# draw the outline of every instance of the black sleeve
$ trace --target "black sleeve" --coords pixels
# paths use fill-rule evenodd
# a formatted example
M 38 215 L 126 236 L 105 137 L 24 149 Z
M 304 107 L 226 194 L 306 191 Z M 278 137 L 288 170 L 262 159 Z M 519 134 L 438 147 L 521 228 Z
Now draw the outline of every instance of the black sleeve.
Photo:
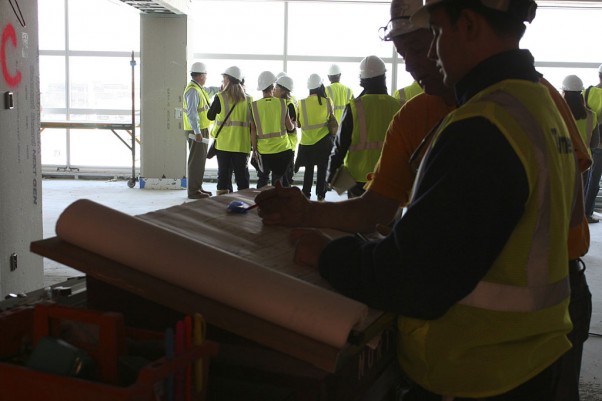
M 326 182 L 330 184 L 336 171 L 344 162 L 344 160 L 351 145 L 353 129 L 353 116 L 349 105 L 346 105 L 341 120 L 341 126 L 335 138 L 331 155 L 330 155 L 328 171 Z
M 212 121 L 214 121 L 216 117 L 216 115 L 220 113 L 221 111 L 221 103 L 218 96 L 215 96 L 213 101 L 207 113 L 207 118 Z
M 297 119 L 295 107 L 293 104 L 289 104 L 288 107 L 288 113 L 293 123 L 293 129 L 289 131 L 289 130 L 286 131 L 289 133 L 297 132 L 296 131 L 296 121 Z
M 395 225 L 391 234 L 379 242 L 362 242 L 351 236 L 332 241 L 321 254 L 319 264 L 320 274 L 337 290 L 372 307 L 419 319 L 436 319 L 469 293 L 484 276 L 502 249 L 523 213 L 529 190 L 525 171 L 518 157 L 501 132 L 484 118 L 475 118 L 455 123 L 447 128 L 424 161 L 423 172 L 413 200 L 404 215 Z
M 589 145 L 590 149 L 594 149 L 598 147 L 600 143 L 600 125 L 596 125 L 592 132 L 592 136 Z

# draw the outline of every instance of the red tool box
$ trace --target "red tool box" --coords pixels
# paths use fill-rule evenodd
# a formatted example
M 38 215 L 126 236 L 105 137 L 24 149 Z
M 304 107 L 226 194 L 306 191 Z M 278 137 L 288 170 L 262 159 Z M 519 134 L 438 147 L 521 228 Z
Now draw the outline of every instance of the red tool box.
M 154 401 L 176 399 L 167 396 L 166 383 L 174 378 L 178 379 L 186 369 L 202 361 L 202 387 L 183 392 L 186 400 L 204 400 L 206 395 L 208 370 L 211 357 L 217 354 L 218 344 L 207 340 L 200 346 L 194 345 L 181 354 L 168 359 L 165 354 L 143 366 L 130 384 L 121 384 L 119 364 L 120 358 L 127 357 L 132 344 L 149 343 L 164 344 L 164 333 L 130 328 L 124 326 L 122 315 L 50 304 L 37 304 L 33 306 L 16 308 L 0 313 L 0 400 L 53 401 Z M 44 338 L 61 338 L 89 355 L 95 363 L 97 374 L 93 380 L 54 374 L 28 368 L 25 363 L 28 354 Z

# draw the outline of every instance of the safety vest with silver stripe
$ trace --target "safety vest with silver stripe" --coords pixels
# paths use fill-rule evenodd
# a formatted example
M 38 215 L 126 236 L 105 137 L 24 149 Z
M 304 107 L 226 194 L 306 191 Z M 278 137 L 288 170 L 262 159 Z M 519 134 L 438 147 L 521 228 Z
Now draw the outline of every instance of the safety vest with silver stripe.
M 400 103 L 394 98 L 386 94 L 367 94 L 352 100 L 349 104 L 351 113 L 353 117 L 353 131 L 351 137 L 351 145 L 345 158 L 344 163 L 356 182 L 366 182 L 368 174 L 372 172 L 380 156 L 388 127 L 393 117 L 400 107 Z
M 419 83 L 415 81 L 410 85 L 395 91 L 393 97 L 399 100 L 401 105 L 405 104 L 406 102 L 410 100 L 415 96 L 423 92 L 423 88 L 418 84 Z
M 447 117 L 437 130 L 430 148 L 436 145 L 439 136 L 444 136 L 446 127 L 458 121 L 475 117 L 486 118 L 500 130 L 514 150 L 523 165 L 529 185 L 529 194 L 520 220 L 502 250 L 485 276 L 467 296 L 452 307 L 439 319 L 427 321 L 400 316 L 398 322 L 400 341 L 400 364 L 411 379 L 432 392 L 459 397 L 482 398 L 506 392 L 542 371 L 571 347 L 566 335 L 571 329 L 568 308 L 569 295 L 567 238 L 578 174 L 568 131 L 546 88 L 538 83 L 516 80 L 506 80 L 485 89 Z M 428 150 L 416 180 L 419 187 L 422 176 L 422 167 L 429 159 Z
M 272 97 L 263 98 L 252 103 L 252 113 L 257 135 L 257 146 L 260 154 L 275 154 L 291 149 L 291 144 L 286 134 L 285 119 L 288 112 L 285 100 Z
M 332 100 L 334 108 L 334 114 L 338 122 L 340 123 L 344 110 L 346 106 L 353 98 L 353 94 L 350 88 L 338 82 L 335 82 L 325 88 L 327 96 Z
M 597 118 L 595 113 L 591 109 L 586 108 L 586 118 L 582 119 L 576 120 L 575 121 L 588 152 L 591 158 L 591 153 L 590 144 L 594 128 L 597 124 Z
M 302 145 L 313 145 L 330 133 L 327 126 L 328 117 L 332 112 L 332 101 L 328 98 L 321 98 L 322 105 L 319 104 L 318 95 L 310 95 L 310 96 L 300 101 L 298 105 L 299 114 L 298 119 L 302 132 L 300 143 Z
M 250 110 L 251 97 L 247 96 L 245 100 L 237 103 L 234 109 L 225 122 L 224 119 L 228 114 L 233 106 L 230 101 L 221 92 L 216 95 L 219 99 L 221 106 L 220 113 L 216 114 L 215 124 L 211 135 L 213 138 L 221 126 L 223 126 L 216 143 L 216 149 L 224 151 L 235 152 L 249 153 L 251 149 L 250 132 L 251 111 Z
M 295 112 L 295 121 L 293 121 L 295 128 L 293 132 L 287 132 L 289 141 L 291 145 L 291 149 L 294 151 L 296 150 L 299 140 L 296 127 L 296 122 L 298 119 L 299 112 L 297 102 L 295 98 L 291 96 L 290 98 L 286 100 L 287 104 L 287 113 L 288 111 L 289 105 L 293 105 Z
M 190 81 L 184 90 L 184 94 L 185 94 L 190 90 L 193 89 L 197 91 L 200 99 L 197 109 L 199 116 L 199 125 L 201 129 L 210 128 L 211 122 L 207 117 L 207 112 L 209 108 L 209 97 L 207 93 L 194 81 Z M 187 107 L 187 101 L 185 95 L 183 97 L 183 126 L 184 130 L 188 131 L 193 130 L 186 113 Z

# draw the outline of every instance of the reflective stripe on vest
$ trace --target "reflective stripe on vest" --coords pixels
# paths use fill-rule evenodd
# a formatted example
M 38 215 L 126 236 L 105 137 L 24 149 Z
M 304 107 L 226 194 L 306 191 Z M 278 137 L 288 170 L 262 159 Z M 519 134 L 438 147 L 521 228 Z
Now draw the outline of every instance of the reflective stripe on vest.
M 328 122 L 326 120 L 325 122 L 316 124 L 308 125 L 302 125 L 302 129 L 308 130 L 312 130 L 321 128 L 327 126 Z M 301 108 L 303 112 L 303 122 L 307 123 L 309 121 L 309 117 L 307 112 L 306 101 L 308 99 L 304 99 L 302 100 L 301 101 Z M 333 113 L 333 111 L 330 103 L 327 98 L 326 101 L 329 115 Z
M 356 108 L 357 118 L 359 125 L 359 142 L 355 144 L 352 144 L 349 148 L 350 151 L 358 151 L 367 150 L 382 149 L 384 141 L 368 142 L 368 135 L 365 112 L 363 103 L 361 97 L 354 100 Z
M 329 85 L 326 89 L 329 98 L 333 99 L 333 104 L 335 99 L 334 92 L 332 86 L 333 85 Z M 336 111 L 340 111 L 342 112 L 345 108 L 346 104 L 344 104 L 340 105 L 334 104 L 334 110 Z M 346 88 L 345 92 L 346 96 L 345 99 L 351 99 L 352 97 L 351 89 L 350 88 Z
M 215 122 L 217 127 L 223 126 L 226 127 L 250 127 L 250 116 L 248 116 L 246 121 L 233 121 L 230 117 L 225 123 L 221 120 L 216 119 Z M 231 106 L 227 98 L 220 94 L 219 97 L 222 101 L 223 110 L 220 114 L 224 114 L 224 118 L 230 111 Z M 248 102 L 248 97 L 245 101 Z
M 252 103 L 253 112 L 255 119 L 255 123 L 257 131 L 257 139 L 265 139 L 279 137 L 286 135 L 285 123 L 285 119 L 287 111 L 286 106 L 284 99 L 279 99 L 281 107 L 280 120 L 280 129 L 281 130 L 267 133 L 263 133 L 263 124 L 260 115 L 258 105 L 258 100 Z
M 547 284 L 548 270 L 548 243 L 547 239 L 550 226 L 550 213 L 540 213 L 536 225 L 533 241 L 527 263 L 527 286 L 523 287 L 496 283 L 484 281 L 480 281 L 472 292 L 458 303 L 461 304 L 491 310 L 510 312 L 530 312 L 544 309 L 556 305 L 568 297 L 570 293 L 569 280 L 568 276 L 552 284 Z M 535 190 L 541 203 L 539 210 L 550 210 L 550 184 L 547 169 L 549 162 L 546 152 L 540 149 L 546 149 L 544 133 L 539 124 L 529 111 L 518 99 L 506 92 L 498 91 L 485 96 L 479 101 L 487 101 L 496 103 L 503 107 L 516 121 L 540 151 L 534 152 L 538 165 L 543 166 L 538 171 L 537 186 Z

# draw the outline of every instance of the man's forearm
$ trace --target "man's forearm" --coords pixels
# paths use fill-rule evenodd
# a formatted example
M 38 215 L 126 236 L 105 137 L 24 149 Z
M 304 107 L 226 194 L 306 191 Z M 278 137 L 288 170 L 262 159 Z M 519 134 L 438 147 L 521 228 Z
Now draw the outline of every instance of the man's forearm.
M 395 200 L 381 196 L 372 191 L 368 191 L 360 197 L 338 202 L 311 202 L 310 206 L 305 219 L 305 225 L 313 227 L 326 228 L 331 228 L 347 232 L 353 233 L 357 232 L 366 233 L 374 232 L 377 224 L 388 224 L 394 217 L 399 207 L 399 203 Z

